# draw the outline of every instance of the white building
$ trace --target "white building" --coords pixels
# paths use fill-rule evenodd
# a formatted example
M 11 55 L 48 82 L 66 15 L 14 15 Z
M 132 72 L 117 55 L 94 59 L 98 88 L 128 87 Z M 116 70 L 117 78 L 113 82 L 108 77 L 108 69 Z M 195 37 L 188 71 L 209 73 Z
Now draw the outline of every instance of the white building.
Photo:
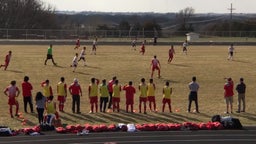
M 186 34 L 187 38 L 187 41 L 197 41 L 199 38 L 199 34 L 191 32 Z

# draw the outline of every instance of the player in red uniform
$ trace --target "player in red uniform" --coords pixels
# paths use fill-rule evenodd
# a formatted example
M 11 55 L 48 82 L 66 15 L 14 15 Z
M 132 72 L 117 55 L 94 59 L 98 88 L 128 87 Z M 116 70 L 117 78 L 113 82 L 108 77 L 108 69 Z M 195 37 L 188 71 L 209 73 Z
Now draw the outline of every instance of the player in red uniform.
M 159 60 L 158 60 L 156 55 L 154 55 L 154 57 L 151 62 L 151 66 L 152 70 L 151 74 L 151 78 L 153 78 L 154 71 L 157 70 L 158 70 L 158 76 L 160 79 L 160 66 L 161 68 L 160 64 Z
M 78 49 L 80 46 L 80 40 L 79 37 L 76 41 L 76 45 L 74 49 Z
M 3 66 L 4 66 L 4 70 L 6 70 L 9 64 L 11 58 L 12 52 L 13 51 L 9 51 L 9 52 L 5 57 L 5 64 L 4 65 L 2 64 L 1 63 L 0 68 Z
M 129 84 L 124 86 L 123 89 L 124 90 L 126 91 L 126 112 L 128 112 L 128 110 L 129 104 L 131 107 L 131 113 L 133 113 L 133 109 L 134 99 L 134 95 L 136 92 L 135 88 L 132 86 L 132 81 L 129 81 Z
M 8 103 L 9 105 L 9 109 L 11 117 L 13 118 L 12 107 L 14 104 L 16 107 L 16 111 L 15 116 L 19 116 L 18 114 L 19 108 L 19 104 L 17 100 L 16 101 L 16 97 L 18 97 L 20 93 L 20 89 L 19 91 L 18 87 L 16 87 L 16 81 L 11 81 L 10 85 L 4 90 L 4 94 L 9 97 Z
M 145 52 L 145 42 L 146 41 L 142 42 L 142 44 L 141 48 L 140 53 L 142 53 L 143 56 Z
M 111 109 L 112 103 L 113 89 L 113 85 L 114 85 L 117 78 L 115 75 L 112 79 L 112 80 L 109 81 L 108 84 L 109 95 L 110 99 L 109 100 L 108 109 Z
M 172 63 L 171 62 L 173 59 L 173 57 L 175 53 L 174 46 L 172 44 L 171 47 L 169 50 L 169 54 L 168 63 Z

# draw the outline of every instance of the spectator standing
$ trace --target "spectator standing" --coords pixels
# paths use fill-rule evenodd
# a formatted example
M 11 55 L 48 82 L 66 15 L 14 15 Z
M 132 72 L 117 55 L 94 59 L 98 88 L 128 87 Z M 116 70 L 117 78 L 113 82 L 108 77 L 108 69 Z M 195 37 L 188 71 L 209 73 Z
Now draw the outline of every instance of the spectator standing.
M 242 78 L 240 78 L 240 82 L 238 85 L 237 83 L 236 90 L 238 93 L 238 108 L 237 113 L 244 112 L 245 112 L 245 99 L 246 85 L 244 82 L 244 79 Z M 241 100 L 243 105 L 242 110 L 241 109 Z
M 192 78 L 192 82 L 189 83 L 189 91 L 190 89 L 189 97 L 188 112 L 191 112 L 191 104 L 193 100 L 195 103 L 196 108 L 196 112 L 199 113 L 198 99 L 198 95 L 199 85 L 196 81 L 196 77 L 194 75 Z
M 232 111 L 233 109 L 233 99 L 234 91 L 233 93 L 234 86 L 232 78 L 225 78 L 226 80 L 226 82 L 224 86 L 224 96 L 226 104 L 226 112 L 224 113 L 229 114 L 229 106 L 230 108 L 230 112 L 233 113 Z
M 31 92 L 33 89 L 33 85 L 32 87 L 31 83 L 27 82 L 29 81 L 29 77 L 27 75 L 26 77 L 25 75 L 24 80 L 22 84 L 22 92 L 23 96 L 24 108 L 25 113 L 27 113 L 27 104 L 29 103 L 31 113 L 34 113 L 33 109 L 32 96 L 32 92 Z
M 40 125 L 43 124 L 44 117 L 43 119 L 44 110 L 46 101 L 46 99 L 41 92 L 37 92 L 35 99 L 36 103 L 36 108 L 38 115 L 38 120 Z
M 82 98 L 82 91 L 77 79 L 75 78 L 73 83 L 69 86 L 69 91 L 72 96 L 72 112 L 75 113 L 75 106 L 77 107 L 76 112 L 78 114 L 82 113 L 80 111 L 80 95 Z

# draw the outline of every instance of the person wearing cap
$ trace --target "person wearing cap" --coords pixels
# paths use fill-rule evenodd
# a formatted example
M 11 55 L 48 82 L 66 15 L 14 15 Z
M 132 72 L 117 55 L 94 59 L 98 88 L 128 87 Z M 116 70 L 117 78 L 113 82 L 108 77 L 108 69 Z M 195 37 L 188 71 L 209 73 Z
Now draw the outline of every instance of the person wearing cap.
M 20 93 L 20 91 L 18 87 L 16 85 L 16 81 L 11 81 L 10 85 L 4 90 L 4 94 L 9 97 L 8 101 L 10 114 L 12 119 L 13 117 L 12 106 L 15 105 L 16 107 L 16 111 L 15 116 L 19 116 L 18 114 L 19 108 L 19 104 L 17 100 L 16 101 L 16 97 L 18 97 Z
M 191 110 L 191 104 L 193 100 L 195 103 L 196 108 L 196 112 L 199 113 L 198 99 L 198 95 L 199 85 L 196 81 L 196 77 L 194 75 L 192 78 L 192 82 L 189 83 L 189 87 L 188 85 L 190 91 L 189 96 L 188 112 L 192 111 Z
M 225 78 L 226 80 L 226 82 L 224 86 L 224 96 L 226 104 L 226 112 L 224 113 L 229 114 L 229 105 L 230 107 L 230 112 L 233 113 L 233 97 L 234 93 L 233 90 L 234 86 L 232 78 Z
M 6 70 L 9 64 L 11 59 L 12 51 L 9 51 L 7 55 L 5 57 L 5 64 L 2 64 L 1 63 L 0 68 L 3 67 L 4 67 L 4 70 Z
M 245 99 L 246 85 L 244 82 L 244 79 L 242 78 L 240 78 L 240 82 L 238 85 L 237 83 L 236 90 L 238 93 L 238 108 L 237 113 L 244 112 L 245 112 Z M 243 104 L 243 107 L 241 111 L 241 108 L 241 100 Z
M 75 106 L 77 107 L 76 112 L 78 114 L 82 113 L 80 111 L 80 96 L 82 96 L 82 92 L 80 84 L 79 84 L 77 79 L 75 78 L 73 82 L 69 87 L 69 91 L 72 96 L 72 112 L 75 113 Z

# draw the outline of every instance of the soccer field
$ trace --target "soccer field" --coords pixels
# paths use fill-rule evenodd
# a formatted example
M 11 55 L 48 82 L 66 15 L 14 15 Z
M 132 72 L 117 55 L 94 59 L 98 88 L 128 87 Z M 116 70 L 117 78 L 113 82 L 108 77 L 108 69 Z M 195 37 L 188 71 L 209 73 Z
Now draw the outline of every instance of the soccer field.
M 254 88 L 255 80 L 255 57 L 256 49 L 252 46 L 235 46 L 234 61 L 228 61 L 228 46 L 189 46 L 187 55 L 183 54 L 181 46 L 174 46 L 175 50 L 174 60 L 169 64 L 167 63 L 169 46 L 158 46 L 146 45 L 146 51 L 144 56 L 139 53 L 140 48 L 138 45 L 136 51 L 129 46 L 113 45 L 100 45 L 97 49 L 97 55 L 90 55 L 91 50 L 91 46 L 87 46 L 86 55 L 87 66 L 83 66 L 83 62 L 80 62 L 75 73 L 70 66 L 75 53 L 80 53 L 81 49 L 75 51 L 73 45 L 53 45 L 53 55 L 57 66 L 54 66 L 49 59 L 47 65 L 44 65 L 48 45 L 1 45 L 1 49 L 0 62 L 3 63 L 5 55 L 11 50 L 13 52 L 10 64 L 5 72 L 2 67 L 0 71 L 1 78 L 0 81 L 0 86 L 2 90 L 13 80 L 17 80 L 17 85 L 21 90 L 21 84 L 25 75 L 30 76 L 30 81 L 34 88 L 33 97 L 37 91 L 43 91 L 39 84 L 49 78 L 56 100 L 57 84 L 61 76 L 64 76 L 68 85 L 72 83 L 74 78 L 77 78 L 82 87 L 83 95 L 81 98 L 81 110 L 82 114 L 73 114 L 71 110 L 71 96 L 69 95 L 64 109 L 66 113 L 60 113 L 62 123 L 73 124 L 77 124 L 91 123 L 95 124 L 102 123 L 151 123 L 166 122 L 181 123 L 185 121 L 202 122 L 210 121 L 211 117 L 216 114 L 224 115 L 223 113 L 226 109 L 223 96 L 224 92 L 223 87 L 225 82 L 224 77 L 232 77 L 236 85 L 239 81 L 239 77 L 243 77 L 247 86 L 246 99 L 246 113 L 234 113 L 230 115 L 239 118 L 243 125 L 254 125 L 256 120 Z M 102 113 L 88 114 L 90 106 L 88 99 L 88 87 L 91 77 L 109 80 L 115 75 L 121 84 L 124 85 L 132 80 L 137 91 L 135 99 L 135 107 L 136 113 L 133 114 L 122 111 L 119 113 Z M 139 94 L 138 87 L 141 78 L 145 78 L 147 83 L 150 77 L 150 63 L 154 55 L 156 54 L 161 64 L 161 78 L 157 78 L 157 71 L 154 75 L 154 82 L 156 85 L 156 97 L 158 113 L 148 112 L 147 115 L 138 113 L 138 98 Z M 37 124 L 36 114 L 22 114 L 27 121 L 25 126 L 21 124 L 23 119 L 16 118 L 12 119 L 9 114 L 9 107 L 7 103 L 8 98 L 2 93 L 2 96 L 0 112 L 2 116 L 0 118 L 0 125 L 7 125 L 13 128 L 18 128 L 26 126 L 33 126 Z M 199 109 L 201 113 L 187 113 L 188 97 L 189 90 L 187 85 L 191 80 L 192 76 L 196 76 L 200 86 L 198 98 L 199 98 Z M 161 112 L 162 102 L 162 91 L 165 81 L 169 81 L 173 89 L 172 100 L 172 109 L 173 113 Z M 124 92 L 122 92 L 121 99 L 121 109 L 125 111 L 125 99 Z M 22 95 L 17 98 L 20 104 L 20 112 L 24 113 Z M 234 94 L 234 100 L 233 111 L 237 111 L 237 94 Z M 191 109 L 194 110 L 194 102 Z

